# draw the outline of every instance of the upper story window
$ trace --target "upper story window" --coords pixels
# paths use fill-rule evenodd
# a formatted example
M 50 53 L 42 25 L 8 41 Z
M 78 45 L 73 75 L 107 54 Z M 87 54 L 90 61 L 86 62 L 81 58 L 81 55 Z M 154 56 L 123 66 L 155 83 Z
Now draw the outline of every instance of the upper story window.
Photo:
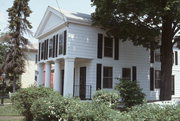
M 63 33 L 59 35 L 59 55 L 63 54 L 64 42 L 64 34 Z
M 44 43 L 41 43 L 41 60 L 45 59 L 44 58 Z
M 113 57 L 113 39 L 109 37 L 105 37 L 104 40 L 104 57 Z
M 155 88 L 160 88 L 161 75 L 161 71 L 159 70 L 155 70 Z
M 52 57 L 53 53 L 53 39 L 50 39 L 49 46 L 49 57 Z
M 155 54 L 155 62 L 160 62 L 160 52 L 159 51 L 155 51 L 154 56 Z
M 131 80 L 131 68 L 122 68 L 122 79 L 125 80 Z
M 103 70 L 103 88 L 112 88 L 113 78 L 113 68 L 111 67 L 104 67 Z

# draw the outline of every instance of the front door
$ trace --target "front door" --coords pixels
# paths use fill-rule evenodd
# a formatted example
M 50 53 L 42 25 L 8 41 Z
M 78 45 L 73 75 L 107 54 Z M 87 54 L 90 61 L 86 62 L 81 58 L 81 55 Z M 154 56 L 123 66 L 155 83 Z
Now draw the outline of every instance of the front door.
M 79 91 L 80 99 L 84 100 L 86 97 L 86 67 L 80 67 L 80 90 Z

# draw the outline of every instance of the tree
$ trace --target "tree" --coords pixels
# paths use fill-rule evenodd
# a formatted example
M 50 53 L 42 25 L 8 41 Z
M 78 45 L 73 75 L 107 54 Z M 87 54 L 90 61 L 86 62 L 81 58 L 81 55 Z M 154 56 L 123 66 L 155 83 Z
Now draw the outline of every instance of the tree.
M 93 23 L 102 27 L 106 28 L 108 34 L 110 34 L 124 41 L 128 40 L 132 41 L 136 45 L 141 45 L 144 47 L 152 49 L 160 48 L 161 54 L 161 69 L 160 96 L 160 100 L 171 100 L 171 79 L 173 60 L 173 46 L 180 39 L 174 39 L 176 35 L 180 29 L 180 0 L 92 0 L 92 5 L 96 6 L 96 10 L 92 15 Z M 159 40 L 158 37 L 160 34 L 161 38 Z
M 14 78 L 12 78 L 13 82 L 13 92 L 15 92 L 16 81 L 19 77 L 24 71 L 25 67 L 25 58 L 24 49 L 26 49 L 26 44 L 27 46 L 29 42 L 27 38 L 24 37 L 24 34 L 28 33 L 30 28 L 32 28 L 31 24 L 27 19 L 30 15 L 31 11 L 28 4 L 29 0 L 14 0 L 13 6 L 7 10 L 9 18 L 9 33 L 8 35 L 10 39 L 8 43 L 10 46 L 10 48 L 8 52 L 7 53 L 5 61 L 3 65 L 3 70 Z

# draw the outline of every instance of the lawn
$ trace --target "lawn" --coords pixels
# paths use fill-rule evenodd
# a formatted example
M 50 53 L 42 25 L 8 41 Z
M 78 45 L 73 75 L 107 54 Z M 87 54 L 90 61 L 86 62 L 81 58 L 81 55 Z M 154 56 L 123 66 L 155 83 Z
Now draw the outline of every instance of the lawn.
M 23 121 L 23 118 L 20 114 L 12 105 L 13 104 L 7 104 L 7 103 L 11 103 L 12 102 L 8 99 L 6 99 L 5 102 L 6 104 L 4 105 L 0 105 L 0 121 Z
M 11 104 L 7 104 L 9 105 L 0 106 L 0 116 L 19 116 L 20 115 L 18 111 L 14 109 L 14 108 Z

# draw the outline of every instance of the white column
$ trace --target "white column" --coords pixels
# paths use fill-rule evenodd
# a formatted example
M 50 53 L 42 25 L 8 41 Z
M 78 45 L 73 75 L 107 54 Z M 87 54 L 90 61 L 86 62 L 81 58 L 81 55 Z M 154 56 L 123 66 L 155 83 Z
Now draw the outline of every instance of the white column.
M 72 97 L 73 96 L 73 92 L 74 80 L 74 63 L 75 59 L 73 58 L 65 58 L 65 62 L 64 75 L 64 91 L 63 96 L 68 96 Z
M 43 85 L 44 73 L 44 64 L 41 63 L 37 65 L 38 67 L 37 68 L 38 72 L 37 79 L 37 86 L 42 86 Z
M 54 71 L 54 80 L 53 87 L 54 91 L 60 92 L 61 90 L 60 86 L 61 84 L 61 74 L 60 61 L 56 60 L 55 62 Z
M 45 75 L 46 73 L 45 78 L 45 87 L 50 88 L 51 74 L 51 64 L 52 63 L 48 62 L 46 64 L 46 71 Z

